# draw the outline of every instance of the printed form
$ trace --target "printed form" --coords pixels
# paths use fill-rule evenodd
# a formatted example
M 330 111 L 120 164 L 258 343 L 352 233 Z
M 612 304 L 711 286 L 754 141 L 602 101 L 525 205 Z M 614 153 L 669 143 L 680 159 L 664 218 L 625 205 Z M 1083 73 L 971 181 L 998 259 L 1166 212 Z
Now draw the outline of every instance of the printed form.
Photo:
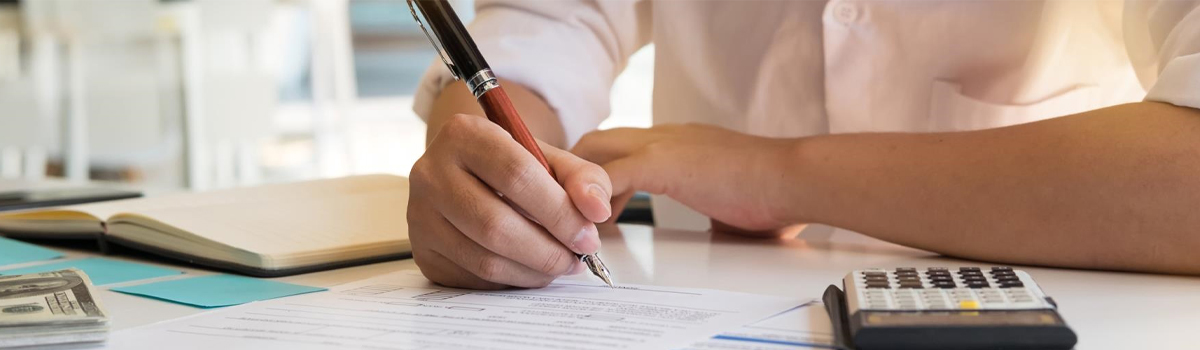
M 493 291 L 460 290 L 434 285 L 415 271 L 404 271 L 335 287 L 330 291 L 255 303 L 114 333 L 106 346 L 113 349 L 158 349 L 168 343 L 172 349 L 222 350 L 284 348 L 291 350 L 359 348 L 394 349 L 437 349 L 456 348 L 489 349 L 675 349 L 773 316 L 804 303 L 799 299 L 710 290 L 627 285 L 615 290 L 601 284 L 563 279 L 541 289 Z

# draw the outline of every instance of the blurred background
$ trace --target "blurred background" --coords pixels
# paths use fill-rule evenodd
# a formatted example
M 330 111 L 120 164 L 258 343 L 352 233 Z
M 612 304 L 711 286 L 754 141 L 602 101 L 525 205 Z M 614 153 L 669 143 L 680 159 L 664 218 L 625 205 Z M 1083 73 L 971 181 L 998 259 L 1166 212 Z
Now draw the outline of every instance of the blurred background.
M 146 188 L 199 190 L 369 173 L 406 174 L 424 149 L 425 125 L 410 109 L 418 79 L 437 57 L 402 0 L 0 0 L 0 178 L 37 179 L 62 177 L 71 181 L 103 180 L 130 183 Z M 613 88 L 613 114 L 601 127 L 649 126 L 654 47 L 649 47 L 636 54 Z M 451 0 L 465 23 L 473 16 L 472 0 Z

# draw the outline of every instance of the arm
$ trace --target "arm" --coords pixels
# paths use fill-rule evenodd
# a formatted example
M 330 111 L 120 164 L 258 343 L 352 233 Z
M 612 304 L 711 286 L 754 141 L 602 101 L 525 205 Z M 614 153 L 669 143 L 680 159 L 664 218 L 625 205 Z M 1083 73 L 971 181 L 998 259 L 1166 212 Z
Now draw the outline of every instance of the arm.
M 861 232 L 885 240 L 954 256 L 1000 262 L 1085 268 L 1200 274 L 1200 177 L 1200 110 L 1144 101 L 1024 125 L 972 132 L 921 134 L 860 134 L 817 137 L 795 141 L 794 156 L 789 163 L 792 184 L 788 202 L 800 204 L 798 210 L 783 213 L 790 221 L 820 222 Z
M 602 164 L 612 181 L 614 199 L 636 190 L 668 195 L 716 220 L 741 229 L 736 232 L 762 237 L 779 237 L 779 229 L 797 223 L 823 223 L 864 233 L 884 240 L 957 257 L 1018 264 L 1189 274 L 1200 274 L 1200 114 L 1200 110 L 1144 101 L 1049 120 L 997 129 L 951 133 L 877 133 L 828 135 L 797 139 L 769 139 L 703 125 L 670 125 L 644 129 L 616 129 L 588 134 L 572 151 L 584 158 Z

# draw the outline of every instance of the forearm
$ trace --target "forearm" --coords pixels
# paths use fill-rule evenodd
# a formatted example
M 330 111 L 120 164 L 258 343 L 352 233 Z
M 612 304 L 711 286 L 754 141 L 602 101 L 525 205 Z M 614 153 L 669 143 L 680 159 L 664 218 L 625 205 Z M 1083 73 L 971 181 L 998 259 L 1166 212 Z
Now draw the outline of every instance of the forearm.
M 563 149 L 566 145 L 565 135 L 561 122 L 558 117 L 545 101 L 540 97 L 522 85 L 501 80 L 501 84 L 532 134 L 540 140 Z M 484 113 L 472 94 L 467 90 L 461 81 L 457 81 L 445 87 L 435 101 L 431 114 L 427 121 L 428 125 L 426 143 L 431 142 L 446 121 L 456 114 L 468 114 L 484 116 Z
M 786 172 L 792 186 L 788 196 L 796 209 L 780 213 L 789 220 L 824 223 L 857 231 L 885 240 L 953 256 L 1010 263 L 1087 268 L 1200 274 L 1200 111 L 1158 103 L 1134 103 L 1020 126 L 971 132 L 918 134 L 858 134 L 815 137 L 798 141 Z

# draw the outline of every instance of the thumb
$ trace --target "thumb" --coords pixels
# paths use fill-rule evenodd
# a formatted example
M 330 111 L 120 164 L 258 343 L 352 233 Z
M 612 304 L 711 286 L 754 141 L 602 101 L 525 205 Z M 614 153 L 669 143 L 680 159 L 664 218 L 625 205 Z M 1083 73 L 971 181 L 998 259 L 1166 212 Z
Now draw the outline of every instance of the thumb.
M 589 162 L 570 153 L 556 148 L 542 146 L 547 159 L 557 176 L 557 180 L 567 193 L 574 205 L 584 217 L 593 222 L 604 222 L 610 218 L 613 212 L 610 203 L 612 192 L 612 184 L 606 172 L 599 165 Z

